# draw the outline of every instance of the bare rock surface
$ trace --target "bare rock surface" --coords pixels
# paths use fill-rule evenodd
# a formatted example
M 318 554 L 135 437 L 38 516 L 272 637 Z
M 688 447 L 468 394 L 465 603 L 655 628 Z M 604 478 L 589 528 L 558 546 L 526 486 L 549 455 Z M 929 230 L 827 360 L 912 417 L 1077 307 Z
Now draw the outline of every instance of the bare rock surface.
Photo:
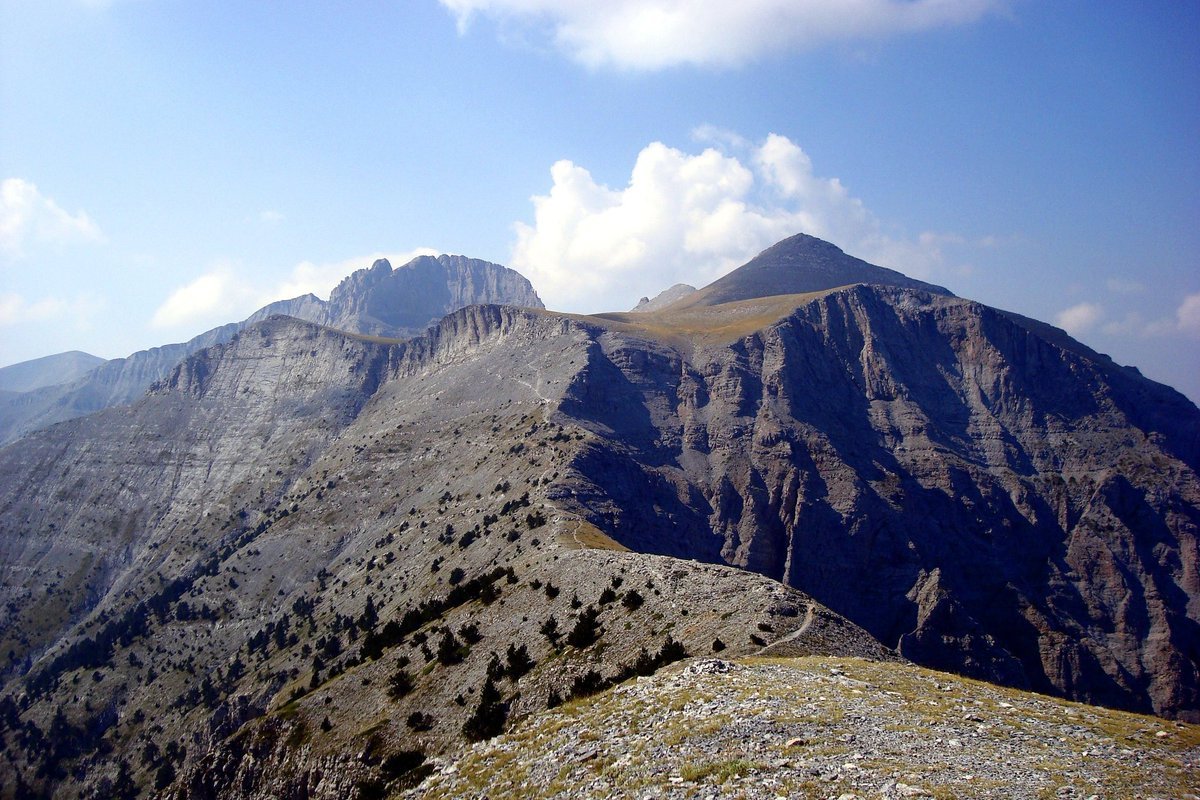
M 561 502 L 631 549 L 734 564 L 798 587 L 919 663 L 1094 703 L 1200 719 L 1200 555 L 1197 544 L 1200 527 L 1200 411 L 1182 395 L 1023 319 L 963 299 L 900 287 L 856 285 L 840 289 L 644 314 L 602 314 L 587 365 L 577 375 L 561 408 L 564 416 L 598 434 L 558 491 Z
M 402 794 L 407 798 L 588 798 L 592 799 L 741 798 L 748 800 L 963 798 L 1185 799 L 1200 797 L 1200 727 L 1015 692 L 911 666 L 842 658 L 814 657 L 794 659 L 692 660 L 619 686 L 605 694 L 532 716 L 506 735 L 473 747 L 457 759 L 438 760 L 434 771 L 420 786 Z

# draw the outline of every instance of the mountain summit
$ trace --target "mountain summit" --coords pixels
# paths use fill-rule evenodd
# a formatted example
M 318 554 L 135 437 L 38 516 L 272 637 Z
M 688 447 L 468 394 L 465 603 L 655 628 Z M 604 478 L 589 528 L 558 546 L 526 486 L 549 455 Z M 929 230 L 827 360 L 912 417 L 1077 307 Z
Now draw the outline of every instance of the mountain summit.
M 385 259 L 376 260 L 371 268 L 357 271 L 345 279 L 333 290 L 320 318 L 302 317 L 327 326 L 356 333 L 404 338 L 420 333 L 446 315 L 460 308 L 476 304 L 503 304 L 542 309 L 544 305 L 527 279 L 512 269 L 488 262 L 457 255 L 421 256 L 396 269 Z
M 773 245 L 745 264 L 693 294 L 689 294 L 667 308 L 678 310 L 696 306 L 708 306 L 749 299 L 823 291 L 854 284 L 865 284 L 894 286 L 950 296 L 951 292 L 946 288 L 907 277 L 898 271 L 874 265 L 847 254 L 831 243 L 806 234 L 797 234 Z

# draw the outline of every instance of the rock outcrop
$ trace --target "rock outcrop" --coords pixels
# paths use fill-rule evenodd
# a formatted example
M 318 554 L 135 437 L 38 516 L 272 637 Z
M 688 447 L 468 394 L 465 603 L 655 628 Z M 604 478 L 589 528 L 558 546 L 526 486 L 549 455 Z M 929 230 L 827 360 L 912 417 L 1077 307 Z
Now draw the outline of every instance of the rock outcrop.
M 991 686 L 907 665 L 815 656 L 797 659 L 694 659 L 564 710 L 551 710 L 526 719 L 510 733 L 472 748 L 457 759 L 437 759 L 425 768 L 432 773 L 419 787 L 400 796 L 436 800 L 470 797 L 506 798 L 515 784 L 529 800 L 646 797 L 680 800 L 695 798 L 875 798 L 889 800 L 942 797 L 969 800 L 1112 797 L 1195 798 L 1200 767 L 1200 726 L 1164 721 Z
M 540 309 L 544 307 L 529 281 L 513 270 L 492 263 L 460 256 L 442 255 L 437 257 L 420 256 L 395 270 L 386 259 L 377 260 L 370 269 L 360 270 L 345 279 L 333 291 L 319 318 L 304 317 L 328 326 L 356 333 L 401 338 L 407 338 L 420 333 L 446 315 L 460 308 L 476 304 L 502 304 Z

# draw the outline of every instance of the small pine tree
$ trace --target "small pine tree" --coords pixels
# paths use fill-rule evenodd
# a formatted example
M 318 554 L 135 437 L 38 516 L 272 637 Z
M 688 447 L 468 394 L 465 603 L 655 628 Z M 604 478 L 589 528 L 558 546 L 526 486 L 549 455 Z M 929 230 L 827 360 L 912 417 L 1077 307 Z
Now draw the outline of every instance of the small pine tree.
M 447 666 L 459 663 L 463 660 L 463 654 L 464 647 L 451 630 L 447 628 L 438 644 L 437 655 L 437 659 L 440 664 Z
M 493 681 L 489 678 L 481 689 L 479 702 L 471 716 L 467 719 L 462 728 L 463 735 L 470 741 L 480 741 L 494 737 L 502 731 L 508 715 L 508 709 Z
M 160 791 L 168 787 L 174 782 L 176 775 L 174 767 L 170 761 L 164 761 L 158 769 L 155 775 L 155 789 Z
M 398 699 L 404 697 L 412 691 L 414 685 L 412 677 L 408 671 L 400 666 L 391 676 L 389 680 L 388 693 L 391 698 Z
M 526 644 L 522 644 L 518 647 L 510 643 L 506 655 L 506 672 L 511 681 L 515 682 L 532 670 L 536 663 L 529 655 Z
M 591 606 L 589 606 L 580 613 L 575 626 L 568 635 L 566 640 L 568 644 L 579 649 L 584 649 L 592 645 L 599 638 L 603 631 L 597 620 L 600 611 Z
M 374 628 L 378 620 L 378 614 L 373 600 L 373 596 L 368 594 L 364 610 L 359 621 L 359 626 L 365 630 L 370 630 Z
M 111 796 L 116 800 L 133 800 L 139 795 L 139 788 L 132 778 L 129 764 L 125 759 L 121 759 L 118 764 L 118 772 L 111 790 Z

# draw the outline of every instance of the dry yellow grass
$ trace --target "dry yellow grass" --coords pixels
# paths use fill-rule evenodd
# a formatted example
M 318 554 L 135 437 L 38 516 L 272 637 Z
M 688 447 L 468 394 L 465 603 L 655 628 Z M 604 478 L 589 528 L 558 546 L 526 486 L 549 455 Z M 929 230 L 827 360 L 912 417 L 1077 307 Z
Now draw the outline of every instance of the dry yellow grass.
M 622 312 L 595 315 L 590 319 L 619 324 L 624 329 L 638 332 L 675 347 L 685 343 L 726 344 L 745 337 L 765 328 L 785 317 L 799 307 L 829 292 L 815 292 L 804 294 L 780 295 L 732 302 L 717 305 L 647 313 Z
M 621 552 L 630 552 L 627 548 L 607 535 L 595 526 L 588 522 L 580 520 L 573 523 L 568 523 L 568 528 L 560 534 L 560 540 L 562 544 L 570 549 L 586 549 L 605 550 Z

